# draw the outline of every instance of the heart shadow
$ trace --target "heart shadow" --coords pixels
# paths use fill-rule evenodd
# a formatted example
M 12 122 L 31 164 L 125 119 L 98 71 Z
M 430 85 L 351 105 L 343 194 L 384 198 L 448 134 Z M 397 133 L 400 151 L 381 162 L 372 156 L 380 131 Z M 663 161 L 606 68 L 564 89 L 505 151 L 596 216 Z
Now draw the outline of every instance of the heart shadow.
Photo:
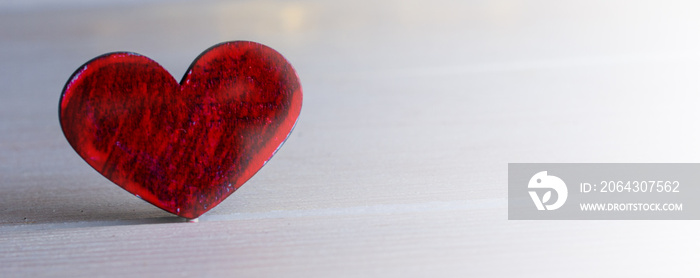
M 29 226 L 40 225 L 48 228 L 57 227 L 91 227 L 129 225 L 160 224 L 188 222 L 188 219 L 173 215 L 137 198 L 118 187 L 103 181 L 101 185 L 83 186 L 62 185 L 48 186 L 0 186 L 0 228 L 4 226 Z M 69 191 L 65 188 L 74 188 Z

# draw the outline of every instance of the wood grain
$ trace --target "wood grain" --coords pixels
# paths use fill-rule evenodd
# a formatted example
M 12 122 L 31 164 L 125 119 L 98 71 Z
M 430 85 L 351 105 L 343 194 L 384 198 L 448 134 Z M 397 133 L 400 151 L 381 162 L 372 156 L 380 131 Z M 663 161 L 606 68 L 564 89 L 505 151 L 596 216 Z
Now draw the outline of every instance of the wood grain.
M 236 1 L 92 3 L 86 5 L 35 0 L 24 5 L 0 3 L 0 261 L 0 277 L 188 276 L 205 277 L 344 277 L 593 276 L 696 276 L 698 223 L 690 221 L 507 221 L 507 162 L 698 162 L 700 135 L 696 128 L 700 85 L 700 21 L 697 3 L 656 1 L 379 1 Z M 187 223 L 136 198 L 99 175 L 78 157 L 61 134 L 57 112 L 59 93 L 71 73 L 86 60 L 109 51 L 135 51 L 156 60 L 176 77 L 182 76 L 190 62 L 206 47 L 228 40 L 256 40 L 283 53 L 297 69 L 304 89 L 304 105 L 295 131 L 276 156 L 235 194 L 193 223 Z

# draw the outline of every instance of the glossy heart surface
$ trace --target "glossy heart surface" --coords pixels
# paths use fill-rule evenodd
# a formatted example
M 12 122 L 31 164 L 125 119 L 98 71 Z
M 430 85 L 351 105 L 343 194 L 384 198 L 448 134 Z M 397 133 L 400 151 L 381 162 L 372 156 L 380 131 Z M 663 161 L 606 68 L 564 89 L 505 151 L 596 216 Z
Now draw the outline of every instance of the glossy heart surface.
M 97 57 L 83 65 L 71 76 L 62 93 L 59 109 L 61 127 L 69 143 L 84 160 L 101 174 L 124 189 L 162 209 L 185 218 L 196 218 L 220 203 L 253 176 L 278 150 L 294 128 L 302 107 L 302 89 L 295 70 L 283 56 L 271 48 L 254 42 L 237 41 L 219 44 L 203 52 L 192 64 L 179 84 L 161 65 L 144 56 L 128 52 L 110 53 Z

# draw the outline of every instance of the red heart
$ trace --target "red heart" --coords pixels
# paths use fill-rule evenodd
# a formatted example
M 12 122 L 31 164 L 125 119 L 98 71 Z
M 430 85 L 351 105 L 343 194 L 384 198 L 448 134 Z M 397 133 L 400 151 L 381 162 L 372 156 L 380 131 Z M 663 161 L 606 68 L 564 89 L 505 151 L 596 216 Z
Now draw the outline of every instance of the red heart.
M 63 91 L 60 101 L 59 113 L 62 129 L 69 143 L 84 160 L 104 176 L 126 190 L 162 209 L 185 218 L 196 218 L 221 202 L 255 174 L 279 149 L 295 126 L 302 104 L 302 89 L 295 71 L 282 55 L 268 47 L 257 43 L 237 41 L 218 44 L 203 52 L 192 64 L 179 84 L 169 73 L 153 60 L 139 54 L 123 52 L 102 55 L 86 63 L 71 76 Z

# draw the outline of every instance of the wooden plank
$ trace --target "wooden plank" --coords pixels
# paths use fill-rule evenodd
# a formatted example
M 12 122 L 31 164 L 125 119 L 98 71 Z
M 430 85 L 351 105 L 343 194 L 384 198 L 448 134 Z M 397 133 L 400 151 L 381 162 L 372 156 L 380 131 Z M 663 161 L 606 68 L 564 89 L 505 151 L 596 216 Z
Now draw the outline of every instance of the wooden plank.
M 697 222 L 675 221 L 507 221 L 507 162 L 697 162 L 700 136 L 696 126 L 700 67 L 698 6 L 694 3 L 602 1 L 356 1 L 343 3 L 323 1 L 157 2 L 116 4 L 109 1 L 87 5 L 34 1 L 38 5 L 0 3 L 0 198 L 0 277 L 188 276 L 397 277 L 493 276 L 690 275 L 695 271 Z M 304 104 L 300 120 L 290 139 L 269 164 L 235 194 L 194 223 L 185 223 L 121 190 L 94 171 L 74 153 L 61 134 L 57 118 L 57 99 L 67 78 L 80 64 L 101 53 L 120 50 L 133 51 L 152 57 L 179 78 L 198 53 L 218 42 L 241 39 L 259 41 L 279 50 L 296 66 L 304 87 Z

